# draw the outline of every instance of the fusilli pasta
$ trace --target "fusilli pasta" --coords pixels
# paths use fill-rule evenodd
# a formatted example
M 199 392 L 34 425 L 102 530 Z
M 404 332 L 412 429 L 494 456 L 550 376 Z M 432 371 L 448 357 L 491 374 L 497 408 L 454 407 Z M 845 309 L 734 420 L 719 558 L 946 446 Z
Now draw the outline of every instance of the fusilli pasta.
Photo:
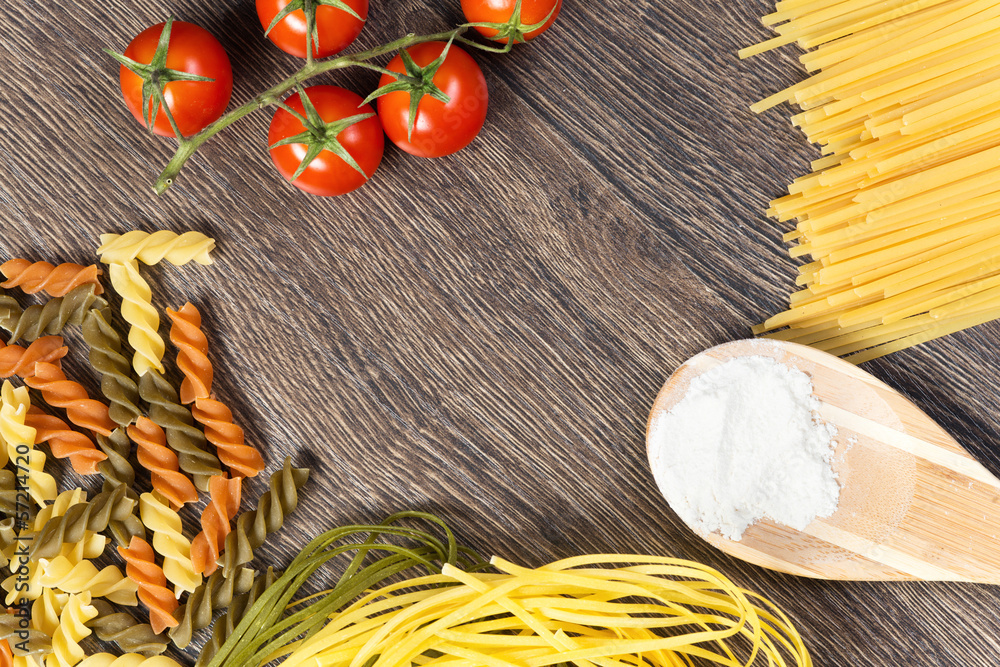
M 269 482 L 269 489 L 260 496 L 256 509 L 242 513 L 237 520 L 236 526 L 226 539 L 225 549 L 220 563 L 226 576 L 240 566 L 253 560 L 253 551 L 261 546 L 268 535 L 280 529 L 286 516 L 296 508 L 298 503 L 298 490 L 305 484 L 309 477 L 309 470 L 304 468 L 292 468 L 290 458 L 286 457 L 282 468 L 271 475 Z
M 90 349 L 89 356 L 90 363 L 101 375 L 101 391 L 109 402 L 109 417 L 121 426 L 127 426 L 140 416 L 138 388 L 132 376 L 132 364 L 122 353 L 121 340 L 118 334 L 108 321 L 105 311 L 91 310 L 84 320 L 82 329 L 84 339 Z
M 201 317 L 197 308 L 192 303 L 187 303 L 177 311 L 168 308 L 166 311 L 172 322 L 170 333 L 170 340 L 178 348 L 177 363 L 184 376 L 179 393 L 180 403 L 187 404 L 201 398 L 209 398 L 213 380 L 213 367 L 207 355 L 208 347 L 207 339 L 201 329 Z
M 265 465 L 263 458 L 257 448 L 246 444 L 243 429 L 234 423 L 231 411 L 221 402 L 212 398 L 198 398 L 192 408 L 192 417 L 203 426 L 206 439 L 215 445 L 219 459 L 236 475 L 244 477 L 254 477 L 264 469 Z
M 65 556 L 60 555 L 50 561 L 46 559 L 39 559 L 41 570 L 39 581 L 43 587 L 54 588 L 70 594 L 86 593 L 94 597 L 103 597 L 114 603 L 132 606 L 137 604 L 137 584 L 124 575 L 117 566 L 109 565 L 99 570 L 90 560 L 84 560 L 74 563 Z
M 139 598 L 149 610 L 150 624 L 154 632 L 159 633 L 167 628 L 176 626 L 179 622 L 171 615 L 179 605 L 173 592 L 167 586 L 167 582 L 164 572 L 155 562 L 155 557 L 152 547 L 144 540 L 134 537 L 128 547 L 118 547 L 119 552 L 126 562 L 126 575 L 137 584 Z
M 132 261 L 122 264 L 114 263 L 109 266 L 109 275 L 113 288 L 122 297 L 121 314 L 130 327 L 128 340 L 135 352 L 132 361 L 133 368 L 140 377 L 151 368 L 163 372 L 162 358 L 165 350 L 165 344 L 158 332 L 159 324 L 159 316 L 151 301 L 151 289 L 139 272 L 137 262 Z
M 212 622 L 214 612 L 228 607 L 235 596 L 242 594 L 250 589 L 257 574 L 254 570 L 239 567 L 230 577 L 224 577 L 222 571 L 218 570 L 205 580 L 188 598 L 185 604 L 181 605 L 174 615 L 181 622 L 175 627 L 170 629 L 168 633 L 173 643 L 180 648 L 185 648 L 190 642 L 195 631 L 209 626 Z
M 22 387 L 15 389 L 9 381 L 4 381 L 0 393 L 0 440 L 4 444 L 10 460 L 14 462 L 19 472 L 26 470 L 29 496 L 41 507 L 57 497 L 57 486 L 54 477 L 44 471 L 46 457 L 44 453 L 34 447 L 36 433 L 34 429 L 25 425 L 25 419 L 30 405 L 27 388 Z
M 78 643 L 90 635 L 90 629 L 86 626 L 86 622 L 97 614 L 97 610 L 90 604 L 91 598 L 90 593 L 83 593 L 78 595 L 71 595 L 60 616 L 60 624 L 53 636 L 52 647 L 53 651 L 46 661 L 46 667 L 72 667 L 81 661 L 85 656 L 85 652 Z
M 109 485 L 91 500 L 77 502 L 67 508 L 61 516 L 54 516 L 42 525 L 30 549 L 31 558 L 53 558 L 58 555 L 64 543 L 76 543 L 82 540 L 88 532 L 99 533 L 105 530 L 112 521 L 125 521 L 127 517 L 133 514 L 135 503 L 127 494 L 128 489 L 124 485 L 114 486 Z
M 202 667 L 209 663 L 243 618 L 246 612 L 254 603 L 260 595 L 275 583 L 282 573 L 276 572 L 269 567 L 265 573 L 258 575 L 250 589 L 246 592 L 234 598 L 227 610 L 213 624 L 210 638 L 203 647 L 195 666 Z
M 99 653 L 88 657 L 79 663 L 79 667 L 182 667 L 179 663 L 168 657 L 159 655 L 147 658 L 139 654 L 132 653 L 119 656 L 106 653 Z
M 167 643 L 153 631 L 149 624 L 140 622 L 129 614 L 118 611 L 109 603 L 103 600 L 97 599 L 92 601 L 93 606 L 98 610 L 98 615 L 86 623 L 100 641 L 116 643 L 124 652 L 141 653 L 148 655 L 157 655 L 163 653 L 167 647 Z
M 76 425 L 106 436 L 117 426 L 108 416 L 108 407 L 99 401 L 90 398 L 85 388 L 77 382 L 68 380 L 60 368 L 51 363 L 37 363 L 35 369 L 35 374 L 25 379 L 25 383 L 32 388 L 40 390 L 46 403 L 52 406 L 64 408 L 70 421 Z
M 87 266 L 71 263 L 63 263 L 56 266 L 44 261 L 33 262 L 20 258 L 14 258 L 0 265 L 0 271 L 7 280 L 0 285 L 4 289 L 19 287 L 26 293 L 31 294 L 42 291 L 54 297 L 64 296 L 71 290 L 82 285 L 94 285 L 96 294 L 101 294 L 103 290 L 98 278 L 103 272 L 95 265 Z
M 46 334 L 57 335 L 68 325 L 79 325 L 89 309 L 94 308 L 103 309 L 108 303 L 102 298 L 95 295 L 95 287 L 91 285 L 83 285 L 72 290 L 63 297 L 55 297 L 41 305 L 33 305 L 22 311 L 17 304 L 5 301 L 0 306 L 0 326 L 11 332 L 10 344 L 22 339 L 30 342 Z
M 33 374 L 36 362 L 46 362 L 60 365 L 60 361 L 68 352 L 68 347 L 63 345 L 63 339 L 58 336 L 44 336 L 34 341 L 26 348 L 13 344 L 4 346 L 0 345 L 0 377 L 5 378 L 16 376 L 24 377 Z
M 140 495 L 140 512 L 143 523 L 153 534 L 152 542 L 154 549 L 164 557 L 163 569 L 166 578 L 180 590 L 193 592 L 202 581 L 201 575 L 195 572 L 191 560 L 191 542 L 183 535 L 181 520 L 177 513 L 169 508 L 163 498 L 154 492 Z
M 179 403 L 177 392 L 171 384 L 159 373 L 151 370 L 140 378 L 139 384 L 140 396 L 150 405 L 149 416 L 158 425 L 165 430 L 168 444 L 178 455 L 180 468 L 193 477 L 195 485 L 200 491 L 207 491 L 209 479 L 213 476 L 223 474 L 217 457 L 206 450 L 207 443 L 204 433 L 194 425 L 194 420 L 189 410 Z
M 127 429 L 129 436 L 137 445 L 137 457 L 139 464 L 151 472 L 152 487 L 171 503 L 174 508 L 178 508 L 189 502 L 198 502 L 198 492 L 188 477 L 179 471 L 177 455 L 167 447 L 166 436 L 161 428 L 147 417 L 140 417 L 136 423 Z
M 215 247 L 215 241 L 199 232 L 190 231 L 180 234 L 167 230 L 162 230 L 150 234 L 142 231 L 130 231 L 123 235 L 111 234 L 101 234 L 100 239 L 102 244 L 97 251 L 103 263 L 122 263 L 138 259 L 149 266 L 164 260 L 175 265 L 182 265 L 192 261 L 205 265 L 213 263 L 210 253 Z
M 64 421 L 37 408 L 32 406 L 25 417 L 25 425 L 35 430 L 35 444 L 47 443 L 53 456 L 60 459 L 69 459 L 74 470 L 80 475 L 90 475 L 99 473 L 98 464 L 107 459 L 107 455 L 96 448 L 92 440 L 84 434 L 73 430 Z
M 210 480 L 210 501 L 203 512 L 201 518 L 202 531 L 193 540 L 191 553 L 194 570 L 210 576 L 217 568 L 217 562 L 227 536 L 231 529 L 231 521 L 239 510 L 241 498 L 241 478 L 227 478 L 218 475 Z

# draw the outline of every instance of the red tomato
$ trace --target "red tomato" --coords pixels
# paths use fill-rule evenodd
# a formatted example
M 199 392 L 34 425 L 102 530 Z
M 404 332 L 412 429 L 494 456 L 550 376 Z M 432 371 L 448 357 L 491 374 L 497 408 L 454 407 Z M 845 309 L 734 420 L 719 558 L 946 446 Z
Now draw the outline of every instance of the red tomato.
M 509 21 L 515 8 L 516 0 L 461 0 L 462 9 L 467 21 L 471 23 L 505 23 Z M 526 25 L 533 25 L 545 21 L 544 25 L 539 28 L 524 35 L 526 41 L 534 38 L 546 31 L 554 22 L 561 8 L 562 0 L 522 0 L 521 11 L 521 24 Z M 498 31 L 490 28 L 476 27 L 477 31 L 488 38 L 493 38 Z M 506 44 L 508 39 L 502 38 L 496 41 Z
M 315 58 L 323 58 L 340 52 L 352 43 L 361 32 L 365 24 L 341 8 L 319 4 L 316 8 L 316 22 L 318 30 L 318 42 L 313 45 L 313 54 Z M 282 50 L 296 57 L 305 58 L 307 54 L 306 39 L 306 18 L 302 9 L 297 9 L 280 21 L 267 35 L 270 40 Z M 256 0 L 256 9 L 262 26 L 266 31 L 274 19 L 292 0 Z M 369 4 L 368 0 L 341 0 L 363 19 L 367 18 Z
M 344 160 L 329 150 L 323 150 L 291 184 L 309 193 L 324 196 L 340 195 L 353 191 L 362 185 L 374 174 L 382 159 L 384 148 L 384 136 L 377 118 L 373 116 L 347 127 L 335 137 L 366 173 L 361 174 Z M 329 123 L 361 114 L 372 113 L 370 105 L 359 106 L 364 100 L 355 93 L 335 86 L 320 85 L 309 87 L 305 91 L 322 120 Z M 306 155 L 308 147 L 304 142 L 271 148 L 270 153 L 275 166 L 286 180 L 291 179 Z M 279 108 L 272 119 L 268 135 L 268 145 L 303 133 L 306 129 L 300 120 L 286 110 Z M 297 93 L 285 100 L 285 104 L 304 116 L 306 112 Z
M 406 152 L 422 157 L 439 157 L 451 154 L 465 147 L 478 135 L 485 121 L 488 105 L 488 92 L 485 77 L 473 58 L 453 44 L 432 82 L 451 99 L 446 104 L 425 94 L 420 101 L 411 139 L 408 139 L 410 92 L 393 92 L 378 98 L 379 116 L 386 133 L 395 144 Z M 440 56 L 446 44 L 442 42 L 429 42 L 410 47 L 407 51 L 416 64 L 421 67 L 428 65 Z M 405 65 L 398 54 L 386 67 L 391 71 L 405 73 Z M 379 83 L 380 88 L 396 79 L 385 73 Z
M 212 82 L 196 81 L 171 81 L 164 86 L 164 98 L 181 132 L 185 137 L 196 133 L 221 116 L 228 105 L 232 90 L 232 74 L 229 60 L 221 44 L 207 31 L 199 26 L 181 21 L 172 22 L 165 67 L 169 69 L 212 78 Z M 147 65 L 152 61 L 164 23 L 160 23 L 145 30 L 133 39 L 124 52 L 125 57 Z M 120 87 L 126 103 L 133 116 L 146 127 L 142 101 L 142 78 L 121 65 L 120 70 Z M 159 109 L 153 128 L 154 133 L 163 136 L 176 136 L 163 109 Z

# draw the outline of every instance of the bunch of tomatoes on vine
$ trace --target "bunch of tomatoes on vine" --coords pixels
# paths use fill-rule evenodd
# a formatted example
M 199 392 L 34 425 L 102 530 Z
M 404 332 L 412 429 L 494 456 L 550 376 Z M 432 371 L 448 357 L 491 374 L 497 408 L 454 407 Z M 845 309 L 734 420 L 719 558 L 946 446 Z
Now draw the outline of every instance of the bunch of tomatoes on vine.
M 563 0 L 460 0 L 466 23 L 435 35 L 409 35 L 365 52 L 336 56 L 354 42 L 367 23 L 369 0 L 256 0 L 256 9 L 265 35 L 280 49 L 306 62 L 298 71 L 245 104 L 227 112 L 234 80 L 226 51 L 208 31 L 196 25 L 171 19 L 142 31 L 121 54 L 107 50 L 120 64 L 120 87 L 129 111 L 153 133 L 178 139 L 178 149 L 153 186 L 160 195 L 171 186 L 186 161 L 207 139 L 258 108 L 276 107 L 268 133 L 268 146 L 275 168 L 289 183 L 311 194 L 330 196 L 352 192 L 370 179 L 382 160 L 386 135 L 399 148 L 415 156 L 431 158 L 453 154 L 468 145 L 482 130 L 488 108 L 488 90 L 482 70 L 462 46 L 500 54 L 545 32 L 557 18 Z M 349 67 L 361 67 L 382 73 L 377 89 L 365 98 L 345 88 L 324 84 L 302 87 L 306 81 L 323 73 Z M 383 67 L 374 61 L 391 53 L 396 55 Z M 465 36 L 472 28 L 488 43 Z

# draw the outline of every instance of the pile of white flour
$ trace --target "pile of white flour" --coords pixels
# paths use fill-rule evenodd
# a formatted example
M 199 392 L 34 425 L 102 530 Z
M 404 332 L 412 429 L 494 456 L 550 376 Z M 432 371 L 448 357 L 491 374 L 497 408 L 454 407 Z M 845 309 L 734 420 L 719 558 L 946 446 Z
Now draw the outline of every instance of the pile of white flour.
M 819 421 L 815 414 L 820 404 L 812 394 L 812 382 L 806 374 L 781 364 L 766 356 L 738 357 L 712 369 L 692 381 L 689 390 L 670 412 L 657 417 L 651 427 L 649 445 L 651 466 L 658 486 L 675 512 L 693 529 L 704 534 L 715 533 L 738 541 L 747 527 L 765 517 L 801 531 L 814 519 L 830 516 L 837 509 L 840 487 L 832 467 L 836 428 Z

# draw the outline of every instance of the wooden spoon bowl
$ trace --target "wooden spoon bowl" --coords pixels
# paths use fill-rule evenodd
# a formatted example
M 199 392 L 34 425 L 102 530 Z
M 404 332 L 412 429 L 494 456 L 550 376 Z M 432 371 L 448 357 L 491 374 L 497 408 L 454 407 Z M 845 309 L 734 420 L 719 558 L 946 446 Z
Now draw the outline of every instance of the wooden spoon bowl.
M 819 417 L 839 429 L 833 466 L 842 486 L 837 512 L 824 519 L 815 519 L 802 532 L 766 519 L 749 527 L 737 542 L 716 534 L 700 535 L 722 551 L 757 565 L 792 574 L 827 579 L 864 580 L 937 580 L 1000 583 L 1000 481 L 967 453 L 950 435 L 905 397 L 856 366 L 824 352 L 798 344 L 766 340 L 744 340 L 713 347 L 687 361 L 668 379 L 656 399 L 647 426 L 647 454 L 658 417 L 670 411 L 684 396 L 693 378 L 731 359 L 744 356 L 770 357 L 811 377 L 815 396 L 820 402 Z

